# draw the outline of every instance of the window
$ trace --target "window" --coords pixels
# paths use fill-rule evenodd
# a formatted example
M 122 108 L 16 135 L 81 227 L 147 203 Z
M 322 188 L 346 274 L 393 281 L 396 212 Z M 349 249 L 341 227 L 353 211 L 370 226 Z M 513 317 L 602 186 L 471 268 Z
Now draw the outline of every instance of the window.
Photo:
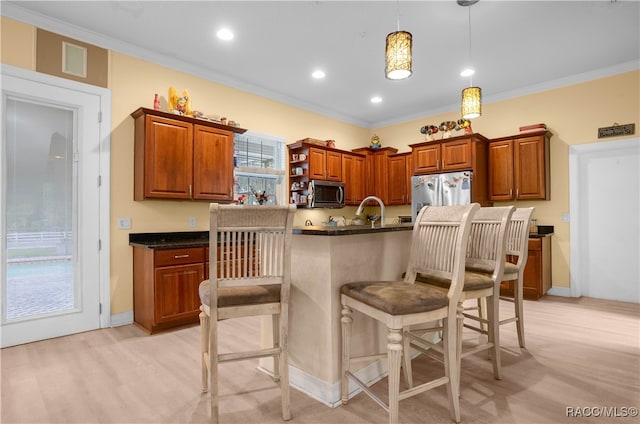
M 244 198 L 244 204 L 259 204 L 264 192 L 263 204 L 284 204 L 287 197 L 284 185 L 285 167 L 284 158 L 285 140 L 280 137 L 249 131 L 245 133 L 235 135 L 234 151 L 235 173 L 234 199 Z

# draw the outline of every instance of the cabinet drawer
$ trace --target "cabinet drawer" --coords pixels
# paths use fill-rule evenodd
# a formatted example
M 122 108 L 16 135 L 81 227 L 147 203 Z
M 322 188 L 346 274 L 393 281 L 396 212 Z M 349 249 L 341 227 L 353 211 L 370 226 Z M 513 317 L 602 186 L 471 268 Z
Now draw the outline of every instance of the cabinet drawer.
M 201 247 L 197 248 L 189 248 L 175 249 L 155 250 L 155 267 L 176 265 L 201 262 L 205 262 L 205 248 Z

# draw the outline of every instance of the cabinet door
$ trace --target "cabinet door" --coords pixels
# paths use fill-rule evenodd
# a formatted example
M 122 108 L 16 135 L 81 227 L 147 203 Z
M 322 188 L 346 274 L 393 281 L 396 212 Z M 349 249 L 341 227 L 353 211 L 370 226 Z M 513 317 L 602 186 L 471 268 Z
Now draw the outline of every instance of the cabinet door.
M 319 149 L 309 148 L 308 162 L 309 170 L 309 179 L 316 179 L 325 180 L 326 160 L 326 151 Z
M 513 143 L 510 139 L 506 141 L 495 142 L 489 143 L 488 178 L 489 199 L 494 201 L 509 200 L 513 199 L 514 192 L 513 175 Z
M 452 171 L 468 169 L 472 169 L 472 144 L 471 139 L 465 139 L 449 142 L 445 142 L 441 144 L 441 154 L 442 164 L 441 169 L 444 171 Z
M 338 152 L 330 151 L 326 151 L 326 170 L 325 174 L 327 180 L 334 181 L 342 181 L 342 154 Z
M 193 199 L 203 200 L 233 201 L 233 162 L 234 146 L 233 133 L 218 129 L 199 125 L 195 125 L 194 150 L 194 168 Z
M 516 199 L 521 200 L 541 199 L 543 200 L 548 199 L 548 194 L 546 188 L 545 153 L 545 137 L 541 136 L 533 136 L 514 140 L 514 171 L 515 179 Z
M 528 299 L 537 299 L 542 296 L 542 281 L 543 275 L 542 246 L 541 239 L 530 238 L 528 244 L 528 256 L 523 275 L 523 296 Z
M 388 205 L 401 205 L 406 203 L 406 162 L 405 155 L 399 155 L 397 156 L 390 156 L 388 159 Z
M 436 144 L 418 147 L 413 150 L 414 174 L 421 174 L 438 172 L 440 168 L 439 167 L 441 156 L 441 150 L 440 143 L 434 143 Z
M 373 156 L 374 187 L 375 195 L 381 199 L 384 204 L 388 204 L 389 189 L 388 184 L 389 180 L 388 161 L 389 154 L 385 150 L 380 152 L 375 152 Z
M 364 171 L 365 173 L 365 161 L 364 157 L 346 154 L 342 154 L 342 161 L 343 181 L 345 184 L 345 203 L 348 205 L 359 205 L 359 202 L 364 198 L 365 186 Z
M 144 163 L 144 198 L 158 198 L 191 199 L 193 168 L 193 126 L 189 123 L 153 116 L 147 116 L 145 121 L 146 129 Z
M 197 264 L 162 267 L 155 269 L 155 288 L 154 292 L 155 308 L 155 320 L 156 324 L 166 323 L 183 319 L 196 318 L 199 314 L 199 310 L 200 302 L 198 290 L 199 285 L 204 279 L 204 263 L 197 263 Z

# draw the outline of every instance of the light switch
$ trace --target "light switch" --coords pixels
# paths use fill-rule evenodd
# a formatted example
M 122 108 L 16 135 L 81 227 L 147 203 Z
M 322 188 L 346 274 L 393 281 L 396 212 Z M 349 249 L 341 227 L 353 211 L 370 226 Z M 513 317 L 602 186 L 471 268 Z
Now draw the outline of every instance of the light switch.
M 193 217 L 189 217 L 189 226 L 191 227 L 195 227 L 196 225 L 196 218 L 192 216 Z

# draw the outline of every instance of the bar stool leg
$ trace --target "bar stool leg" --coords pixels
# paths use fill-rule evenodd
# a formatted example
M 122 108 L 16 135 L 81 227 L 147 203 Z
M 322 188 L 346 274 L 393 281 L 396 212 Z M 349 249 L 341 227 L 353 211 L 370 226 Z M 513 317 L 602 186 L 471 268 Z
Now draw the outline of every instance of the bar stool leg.
M 389 401 L 389 423 L 394 424 L 398 423 L 399 413 L 399 398 L 400 376 L 400 366 L 402 358 L 403 346 L 402 328 L 398 329 L 388 328 L 388 342 L 387 347 L 389 374 L 388 379 Z
M 524 322 L 523 324 L 523 278 L 522 273 L 519 273 L 518 278 L 515 283 L 515 291 L 514 296 L 515 306 L 516 322 L 519 346 L 524 349 L 525 347 Z
M 341 400 L 343 405 L 347 404 L 349 400 L 348 381 L 347 373 L 350 369 L 351 343 L 351 327 L 353 320 L 353 310 L 349 307 L 344 305 L 341 312 L 342 316 L 341 320 L 342 326 L 342 339 L 341 388 Z

